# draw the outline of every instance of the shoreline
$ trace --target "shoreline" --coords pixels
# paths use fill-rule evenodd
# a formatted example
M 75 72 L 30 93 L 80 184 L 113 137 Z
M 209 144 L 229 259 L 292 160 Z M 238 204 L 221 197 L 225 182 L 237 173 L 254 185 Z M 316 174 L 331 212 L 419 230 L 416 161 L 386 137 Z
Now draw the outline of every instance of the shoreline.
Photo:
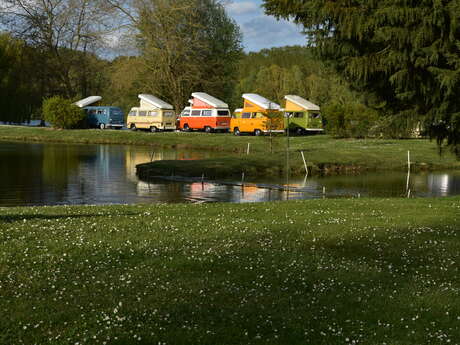
M 180 175 L 185 177 L 200 176 L 204 173 L 210 178 L 240 177 L 243 172 L 252 177 L 269 176 L 284 176 L 286 169 L 286 161 L 285 136 L 275 136 L 271 144 L 268 137 L 243 136 L 237 137 L 230 134 L 210 134 L 195 132 L 190 133 L 178 132 L 151 133 L 138 131 L 134 132 L 123 130 L 56 130 L 49 128 L 33 128 L 17 126 L 0 126 L 0 141 L 46 143 L 91 144 L 105 144 L 147 146 L 167 149 L 221 152 L 223 157 L 196 161 L 160 161 L 147 165 L 143 164 L 138 167 L 139 174 L 145 178 L 151 175 Z M 388 139 L 336 139 L 323 134 L 317 136 L 295 136 L 290 138 L 290 171 L 292 176 L 302 176 L 306 173 L 301 151 L 305 156 L 310 175 L 343 175 L 379 171 L 407 171 L 407 151 L 411 152 L 411 172 L 425 171 L 460 170 L 460 160 L 447 150 L 440 156 L 436 143 L 423 139 L 392 140 Z M 273 144 L 273 152 L 269 149 Z M 250 154 L 246 155 L 248 147 Z

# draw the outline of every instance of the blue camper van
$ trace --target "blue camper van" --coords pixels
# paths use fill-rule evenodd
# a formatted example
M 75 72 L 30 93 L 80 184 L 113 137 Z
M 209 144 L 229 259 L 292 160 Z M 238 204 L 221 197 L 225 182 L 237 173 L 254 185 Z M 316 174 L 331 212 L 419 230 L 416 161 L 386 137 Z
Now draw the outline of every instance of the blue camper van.
M 89 106 L 84 108 L 84 110 L 87 115 L 88 126 L 102 129 L 109 128 L 121 129 L 124 125 L 124 116 L 123 112 L 120 108 L 116 107 L 108 106 Z
M 107 106 L 102 106 L 96 105 L 101 101 L 102 97 L 98 96 L 90 96 L 75 103 L 78 107 L 83 108 L 87 116 L 88 126 L 102 129 L 109 128 L 121 129 L 124 125 L 124 116 L 123 112 L 119 107 Z

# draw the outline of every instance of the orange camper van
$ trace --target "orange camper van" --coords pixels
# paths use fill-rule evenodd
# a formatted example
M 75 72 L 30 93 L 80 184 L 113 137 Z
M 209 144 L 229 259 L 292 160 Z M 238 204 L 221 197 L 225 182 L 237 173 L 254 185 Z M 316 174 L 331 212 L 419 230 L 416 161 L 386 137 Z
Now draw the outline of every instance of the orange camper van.
M 231 130 L 235 135 L 239 135 L 242 133 L 252 133 L 257 136 L 270 132 L 275 133 L 284 133 L 284 120 L 280 105 L 265 98 L 257 94 L 243 94 L 244 104 L 244 108 L 236 110 L 231 121 Z
M 193 98 L 189 101 L 191 104 L 190 109 L 184 109 L 180 116 L 179 125 L 179 129 L 187 131 L 190 130 L 203 130 L 209 133 L 215 131 L 228 131 L 230 126 L 231 115 L 227 104 L 222 101 L 203 92 L 192 93 Z

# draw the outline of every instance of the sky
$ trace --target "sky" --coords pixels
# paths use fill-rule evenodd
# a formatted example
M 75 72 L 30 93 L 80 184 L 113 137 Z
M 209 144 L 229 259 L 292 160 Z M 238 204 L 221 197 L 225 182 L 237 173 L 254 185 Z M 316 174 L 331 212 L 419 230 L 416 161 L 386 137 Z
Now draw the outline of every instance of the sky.
M 243 45 L 246 52 L 258 51 L 265 48 L 279 47 L 289 45 L 306 45 L 306 38 L 301 32 L 301 28 L 290 22 L 283 20 L 276 20 L 276 18 L 264 14 L 264 10 L 261 6 L 263 0 L 227 0 L 225 6 L 230 17 L 234 19 L 240 27 L 243 37 Z

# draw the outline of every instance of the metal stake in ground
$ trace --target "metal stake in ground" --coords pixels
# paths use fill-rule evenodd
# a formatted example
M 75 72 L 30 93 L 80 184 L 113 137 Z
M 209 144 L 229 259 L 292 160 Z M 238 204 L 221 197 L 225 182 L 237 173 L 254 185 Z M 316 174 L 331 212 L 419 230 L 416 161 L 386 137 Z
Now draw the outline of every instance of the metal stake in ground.
M 306 171 L 306 175 L 308 178 L 308 168 L 305 158 L 303 151 L 301 151 L 301 153 L 304 165 Z
M 406 192 L 407 194 L 409 190 L 410 178 L 411 167 L 410 156 L 410 151 L 408 151 L 407 154 L 407 158 L 408 170 L 406 182 Z

